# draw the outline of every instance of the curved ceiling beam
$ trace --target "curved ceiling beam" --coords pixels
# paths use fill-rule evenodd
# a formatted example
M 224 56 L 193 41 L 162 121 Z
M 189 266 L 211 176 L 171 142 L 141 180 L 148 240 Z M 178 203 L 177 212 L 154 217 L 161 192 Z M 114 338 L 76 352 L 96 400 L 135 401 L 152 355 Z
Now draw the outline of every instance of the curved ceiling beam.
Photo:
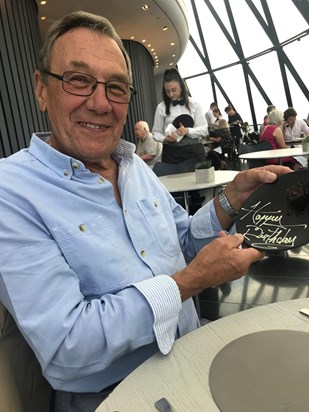
M 64 15 L 76 10 L 83 10 L 88 12 L 102 15 L 111 21 L 122 39 L 133 40 L 141 43 L 148 50 L 152 57 L 154 62 L 154 73 L 159 74 L 172 65 L 176 65 L 183 53 L 187 45 L 189 37 L 189 31 L 186 8 L 183 0 L 138 0 L 103 0 L 47 0 L 46 5 L 41 5 L 40 0 L 36 0 L 38 7 L 38 13 L 41 37 L 44 38 L 47 30 L 53 21 L 60 19 Z M 142 6 L 147 3 L 148 10 L 143 10 Z M 45 20 L 40 19 L 45 16 Z

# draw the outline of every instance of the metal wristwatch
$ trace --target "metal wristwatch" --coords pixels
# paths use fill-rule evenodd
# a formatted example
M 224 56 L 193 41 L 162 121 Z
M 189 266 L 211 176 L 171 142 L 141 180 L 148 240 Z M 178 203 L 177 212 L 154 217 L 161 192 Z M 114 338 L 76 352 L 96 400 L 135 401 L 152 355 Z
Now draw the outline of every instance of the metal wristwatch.
M 232 218 L 236 218 L 238 214 L 238 211 L 237 211 L 232 207 L 227 198 L 223 190 L 219 193 L 218 197 L 219 203 L 222 209 Z

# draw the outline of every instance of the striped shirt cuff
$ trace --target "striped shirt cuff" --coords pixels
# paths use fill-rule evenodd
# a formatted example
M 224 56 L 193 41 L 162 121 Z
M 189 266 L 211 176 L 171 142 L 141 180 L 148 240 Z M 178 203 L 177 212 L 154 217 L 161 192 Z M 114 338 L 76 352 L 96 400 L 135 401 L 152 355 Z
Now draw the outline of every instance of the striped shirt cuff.
M 168 354 L 172 347 L 174 342 L 180 312 L 182 305 L 179 289 L 176 283 L 170 276 L 165 275 L 161 275 L 137 283 L 133 285 L 135 287 L 141 292 L 148 302 L 152 310 L 154 318 L 153 329 L 159 349 L 163 354 Z

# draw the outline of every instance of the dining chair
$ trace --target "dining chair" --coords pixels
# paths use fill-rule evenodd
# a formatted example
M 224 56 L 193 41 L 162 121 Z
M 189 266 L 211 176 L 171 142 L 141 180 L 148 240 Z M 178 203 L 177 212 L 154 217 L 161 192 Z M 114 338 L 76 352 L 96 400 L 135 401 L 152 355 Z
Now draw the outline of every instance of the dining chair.
M 0 412 L 51 412 L 51 399 L 52 389 L 45 379 L 42 375 L 41 368 L 34 354 L 18 329 L 14 320 L 2 303 L 0 301 L 0 402 Z
M 238 155 L 244 154 L 261 151 L 266 150 L 272 150 L 273 148 L 270 142 L 266 141 L 262 141 L 262 142 L 253 145 L 247 144 L 248 145 L 243 144 L 239 145 Z M 265 166 L 266 163 L 264 159 L 246 159 L 249 169 L 256 167 Z
M 189 172 L 193 172 L 195 169 L 195 164 L 199 161 L 197 158 L 193 157 L 192 158 L 188 158 L 188 159 L 181 162 L 176 163 L 158 162 L 154 165 L 153 169 L 154 173 L 158 176 L 163 176 L 172 174 L 176 174 Z
M 195 165 L 200 161 L 199 158 L 192 157 L 180 162 L 176 163 L 158 162 L 154 165 L 153 171 L 158 177 L 167 175 L 183 173 L 192 172 L 195 170 Z M 202 205 L 203 201 L 205 200 L 205 196 L 201 196 L 199 190 L 190 191 L 189 200 L 189 204 L 190 214 L 194 214 Z M 173 192 L 172 195 L 178 203 L 185 208 L 186 206 L 185 204 L 183 192 Z

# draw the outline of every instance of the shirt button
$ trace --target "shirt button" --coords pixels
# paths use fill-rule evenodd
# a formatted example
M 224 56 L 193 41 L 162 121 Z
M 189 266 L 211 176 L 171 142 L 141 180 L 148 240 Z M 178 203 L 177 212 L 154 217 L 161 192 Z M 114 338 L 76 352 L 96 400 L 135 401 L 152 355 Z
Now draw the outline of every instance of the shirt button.
M 154 207 L 158 207 L 158 206 L 157 202 L 154 202 Z
M 127 216 L 128 216 L 128 211 L 126 210 L 124 210 L 124 215 Z
M 100 184 L 103 184 L 104 183 L 104 179 L 101 177 L 96 181 Z
M 143 249 L 140 253 L 142 257 L 145 257 L 146 255 L 146 251 L 144 250 Z
M 79 165 L 77 163 L 73 163 L 72 166 L 74 169 L 78 169 Z
M 69 174 L 70 174 L 68 170 L 64 170 L 64 176 L 69 176 Z
M 83 232 L 84 232 L 88 229 L 87 228 L 85 224 L 80 224 L 79 226 L 79 230 Z

